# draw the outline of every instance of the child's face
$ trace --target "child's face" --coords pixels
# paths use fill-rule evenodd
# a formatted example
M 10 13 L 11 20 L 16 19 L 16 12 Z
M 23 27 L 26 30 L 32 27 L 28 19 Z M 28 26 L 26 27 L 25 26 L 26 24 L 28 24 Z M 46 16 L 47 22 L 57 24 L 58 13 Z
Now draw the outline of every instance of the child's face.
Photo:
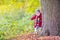
M 39 16 L 40 14 L 40 12 L 36 12 L 36 15 Z

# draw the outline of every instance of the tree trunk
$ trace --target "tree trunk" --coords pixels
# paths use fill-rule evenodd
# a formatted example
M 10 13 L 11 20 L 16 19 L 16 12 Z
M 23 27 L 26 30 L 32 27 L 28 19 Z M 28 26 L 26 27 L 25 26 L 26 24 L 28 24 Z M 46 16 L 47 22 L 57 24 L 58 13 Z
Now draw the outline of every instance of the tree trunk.
M 42 10 L 43 22 L 43 26 L 42 35 L 46 35 L 55 36 L 60 35 L 60 0 L 41 0 L 42 6 Z

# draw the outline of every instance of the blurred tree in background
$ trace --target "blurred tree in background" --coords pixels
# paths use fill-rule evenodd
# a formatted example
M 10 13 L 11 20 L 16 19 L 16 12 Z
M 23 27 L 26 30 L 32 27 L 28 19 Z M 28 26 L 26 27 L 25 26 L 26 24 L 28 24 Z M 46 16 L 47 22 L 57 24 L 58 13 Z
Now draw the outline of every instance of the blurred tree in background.
M 41 9 L 41 5 L 39 0 L 0 0 L 0 40 L 6 40 L 4 39 L 9 38 L 16 35 L 21 34 L 33 32 L 33 23 L 30 19 L 31 17 L 34 13 L 34 12 L 37 8 Z

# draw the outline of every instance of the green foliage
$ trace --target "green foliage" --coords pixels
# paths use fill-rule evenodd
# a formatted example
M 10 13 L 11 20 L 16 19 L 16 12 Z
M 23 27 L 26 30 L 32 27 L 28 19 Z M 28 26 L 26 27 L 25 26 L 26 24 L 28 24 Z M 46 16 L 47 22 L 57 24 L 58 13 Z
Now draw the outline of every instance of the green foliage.
M 19 12 L 18 9 L 15 13 L 15 9 L 13 13 L 6 14 L 8 13 L 6 13 L 0 17 L 0 32 L 4 32 L 0 34 L 0 36 L 1 36 L 4 38 L 8 37 L 7 38 L 9 37 L 7 36 L 17 35 L 18 34 L 22 34 L 30 32 L 34 31 L 33 30 L 32 25 L 33 27 L 32 23 L 33 24 L 31 20 L 30 19 L 31 15 L 27 14 L 26 14 L 23 12 Z M 29 20 L 29 21 L 28 22 L 28 20 Z M 2 35 L 3 35 L 4 36 L 2 36 Z
M 30 19 L 34 12 L 36 8 L 40 7 L 39 1 L 37 0 L 0 0 L 0 40 L 6 40 L 6 38 L 11 38 L 9 37 L 15 36 L 19 34 L 21 35 L 27 33 L 33 32 L 33 21 L 30 20 Z

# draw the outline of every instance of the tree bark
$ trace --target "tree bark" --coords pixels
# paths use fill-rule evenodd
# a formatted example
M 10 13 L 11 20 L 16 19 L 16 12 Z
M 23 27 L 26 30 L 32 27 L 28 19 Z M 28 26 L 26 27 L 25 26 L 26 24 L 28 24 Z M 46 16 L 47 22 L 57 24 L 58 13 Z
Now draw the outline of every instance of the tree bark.
M 43 26 L 42 35 L 44 35 L 55 36 L 60 35 L 60 0 L 41 0 L 42 7 L 42 11 L 43 21 Z

